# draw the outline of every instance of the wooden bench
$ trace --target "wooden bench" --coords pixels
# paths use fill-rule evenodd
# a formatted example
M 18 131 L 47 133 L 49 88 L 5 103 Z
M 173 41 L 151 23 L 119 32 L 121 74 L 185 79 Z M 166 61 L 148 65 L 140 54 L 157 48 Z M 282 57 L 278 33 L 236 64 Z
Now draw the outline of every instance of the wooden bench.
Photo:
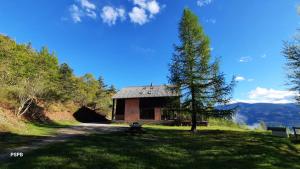
M 208 126 L 208 121 L 198 121 L 197 124 L 197 126 Z M 182 121 L 181 124 L 181 126 L 191 126 L 192 125 L 191 121 Z
M 271 130 L 272 131 L 272 135 L 282 137 L 288 137 L 287 128 L 285 127 L 267 127 L 267 130 Z
M 196 123 L 198 124 L 196 125 L 201 126 L 206 126 L 207 128 L 208 124 L 208 121 L 201 121 Z
M 191 121 L 181 121 L 181 124 L 179 125 L 184 126 L 191 126 Z

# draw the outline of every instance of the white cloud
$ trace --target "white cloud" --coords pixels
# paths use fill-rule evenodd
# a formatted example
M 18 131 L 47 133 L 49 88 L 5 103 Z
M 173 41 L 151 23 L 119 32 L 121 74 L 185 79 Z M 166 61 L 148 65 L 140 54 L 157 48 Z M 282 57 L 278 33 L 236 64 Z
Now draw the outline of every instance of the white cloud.
M 160 7 L 157 1 L 154 0 L 147 3 L 147 8 L 150 13 L 150 17 L 152 17 L 154 15 L 158 14 L 160 11 Z
M 81 22 L 82 13 L 78 6 L 74 4 L 72 5 L 71 5 L 69 9 L 71 16 L 71 17 L 75 23 Z
M 148 17 L 144 9 L 142 8 L 136 7 L 135 6 L 129 14 L 129 16 L 132 22 L 141 25 L 146 24 L 144 23 L 148 22 Z
M 133 3 L 136 5 L 140 6 L 142 8 L 147 8 L 147 5 L 146 0 L 133 0 Z
M 263 54 L 262 53 L 261 58 L 266 58 L 267 56 L 267 54 Z
M 160 5 L 156 0 L 133 0 L 133 4 L 135 5 L 132 9 L 129 15 L 131 22 L 141 25 L 145 24 L 146 23 L 152 18 L 160 12 L 162 7 Z
M 248 98 L 244 100 L 242 100 L 238 99 L 233 101 L 234 102 L 256 103 L 273 103 L 278 104 L 291 103 L 295 102 L 295 96 L 297 96 L 297 93 L 292 91 L 281 90 L 277 90 L 269 88 L 267 88 L 257 87 L 257 88 L 253 90 L 248 93 Z
M 166 5 L 159 4 L 158 0 L 130 0 L 133 4 L 133 6 L 128 14 L 124 8 L 116 8 L 109 5 L 104 6 L 101 10 L 100 15 L 103 22 L 111 26 L 116 24 L 118 20 L 122 21 L 126 20 L 127 14 L 131 22 L 140 25 L 142 25 L 148 22 L 161 12 L 161 11 Z M 89 0 L 73 0 L 74 2 L 69 8 L 70 17 L 74 23 L 78 23 L 82 21 L 85 17 L 87 18 L 96 19 L 98 16 L 98 12 L 97 14 L 98 9 L 96 5 Z M 68 19 L 63 19 L 64 21 Z
M 118 13 L 121 20 L 122 21 L 126 20 L 126 12 L 124 8 L 117 8 Z
M 250 78 L 246 80 L 249 82 L 252 82 L 256 79 Z
M 235 76 L 235 81 L 242 81 L 247 80 L 245 78 L 241 76 L 237 76 L 236 78 Z
M 92 3 L 87 0 L 78 0 L 78 1 L 81 5 L 83 8 L 94 10 L 96 9 L 96 5 Z
M 75 0 L 76 4 L 72 4 L 69 8 L 69 10 L 71 17 L 75 24 L 76 23 L 81 22 L 83 17 L 88 17 L 94 19 L 98 18 L 97 17 L 97 15 L 95 11 L 96 9 L 96 5 L 92 3 L 87 0 Z
M 118 18 L 122 21 L 126 19 L 125 13 L 125 9 L 121 8 L 114 8 L 110 6 L 105 6 L 102 8 L 101 17 L 103 22 L 108 24 L 110 26 L 115 24 Z
M 252 61 L 252 57 L 248 56 L 244 56 L 246 57 L 241 57 L 239 60 L 239 62 L 245 63 L 250 62 Z
M 128 14 L 127 11 L 126 13 L 125 8 L 116 8 L 109 5 L 103 6 L 100 13 L 101 18 L 103 22 L 111 26 L 116 24 L 118 20 L 122 21 L 126 20 L 127 14 L 130 19 L 131 22 L 140 25 L 142 25 L 148 22 L 156 16 L 165 6 L 166 5 L 160 5 L 158 1 L 159 0 L 130 0 L 133 4 L 133 6 Z M 82 22 L 83 18 L 87 18 L 96 19 L 98 15 L 98 9 L 96 5 L 89 0 L 73 0 L 74 2 L 69 8 L 69 12 L 72 19 L 74 23 L 77 23 Z M 63 19 L 66 20 L 68 19 Z
M 216 19 L 212 18 L 204 20 L 208 23 L 215 24 L 216 24 L 217 20 L 216 22 Z
M 253 78 L 249 78 L 249 79 L 242 76 L 236 76 L 235 79 L 235 81 L 245 81 L 252 82 L 255 80 Z
M 295 93 L 291 91 L 285 91 L 270 89 L 258 87 L 257 88 L 249 93 L 249 98 L 252 99 L 262 98 L 271 99 L 283 99 L 289 97 L 295 96 Z
M 211 4 L 213 1 L 214 0 L 197 0 L 197 4 L 200 8 L 201 7 Z
M 86 10 L 86 16 L 91 17 L 89 18 L 96 19 L 97 17 L 97 15 L 95 11 L 90 10 Z

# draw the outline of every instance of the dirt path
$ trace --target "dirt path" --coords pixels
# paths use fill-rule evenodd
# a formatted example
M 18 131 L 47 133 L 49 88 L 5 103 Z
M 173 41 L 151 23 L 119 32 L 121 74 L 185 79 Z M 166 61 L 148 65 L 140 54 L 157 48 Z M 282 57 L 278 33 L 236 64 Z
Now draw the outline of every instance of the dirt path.
M 95 134 L 102 134 L 119 131 L 126 130 L 127 128 L 128 127 L 108 124 L 81 123 L 79 125 L 66 128 L 64 128 L 58 129 L 56 134 L 40 140 L 34 141 L 34 143 L 26 146 L 23 146 L 9 149 L 8 148 L 6 152 L 0 152 L 0 161 L 4 160 L 10 157 L 11 153 L 14 152 L 16 153 L 21 152 L 24 154 L 27 152 L 40 148 L 51 143 L 54 143 L 63 142 L 70 138 L 83 135 Z

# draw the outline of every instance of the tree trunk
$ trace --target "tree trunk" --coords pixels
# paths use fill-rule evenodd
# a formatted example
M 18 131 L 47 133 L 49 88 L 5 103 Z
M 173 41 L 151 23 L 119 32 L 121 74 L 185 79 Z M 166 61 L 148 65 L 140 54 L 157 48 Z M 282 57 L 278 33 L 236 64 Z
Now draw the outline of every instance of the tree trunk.
M 31 106 L 33 102 L 33 100 L 29 100 L 31 101 L 28 103 L 26 108 L 25 109 L 20 115 L 21 116 L 25 114 Z
M 19 115 L 23 112 L 21 111 L 24 110 L 26 103 L 30 100 L 28 97 L 27 99 L 23 101 L 23 99 L 20 99 L 20 105 L 18 109 L 18 111 L 16 111 L 16 115 L 19 116 L 21 116 Z
M 29 99 L 31 98 L 28 99 L 24 102 L 23 102 L 19 108 L 18 113 L 17 111 L 17 116 L 21 116 L 26 113 L 31 106 L 31 105 L 33 101 L 33 99 Z
M 196 117 L 196 113 L 193 109 L 192 112 L 192 123 L 191 130 L 192 132 L 196 132 L 197 128 L 196 130 L 197 124 Z
M 192 87 L 191 90 L 192 100 L 191 105 L 192 103 L 191 107 L 192 119 L 191 132 L 196 132 L 197 124 L 196 115 L 195 100 L 195 94 L 194 87 Z

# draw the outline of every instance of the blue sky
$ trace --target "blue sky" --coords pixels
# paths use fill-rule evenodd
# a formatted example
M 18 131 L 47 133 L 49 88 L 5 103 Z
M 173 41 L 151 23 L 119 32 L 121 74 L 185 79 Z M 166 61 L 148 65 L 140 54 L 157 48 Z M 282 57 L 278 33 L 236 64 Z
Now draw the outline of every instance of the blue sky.
M 76 75 L 82 75 L 86 73 L 92 73 L 97 77 L 102 74 L 107 84 L 114 84 L 118 88 L 130 86 L 153 84 L 167 84 L 168 66 L 173 50 L 173 44 L 178 43 L 178 24 L 183 10 L 186 6 L 196 13 L 207 34 L 211 39 L 212 55 L 222 58 L 221 68 L 227 75 L 229 80 L 235 74 L 239 81 L 234 93 L 234 99 L 238 101 L 251 102 L 268 102 L 281 103 L 290 102 L 294 93 L 287 91 L 284 66 L 285 60 L 281 53 L 283 45 L 283 41 L 292 39 L 299 27 L 299 17 L 297 10 L 298 0 L 158 0 L 53 0 L 43 1 L 29 0 L 23 1 L 19 0 L 1 1 L 0 10 L 0 32 L 7 35 L 21 43 L 31 42 L 34 48 L 38 49 L 44 46 L 57 53 L 60 61 L 68 63 L 74 70 Z

